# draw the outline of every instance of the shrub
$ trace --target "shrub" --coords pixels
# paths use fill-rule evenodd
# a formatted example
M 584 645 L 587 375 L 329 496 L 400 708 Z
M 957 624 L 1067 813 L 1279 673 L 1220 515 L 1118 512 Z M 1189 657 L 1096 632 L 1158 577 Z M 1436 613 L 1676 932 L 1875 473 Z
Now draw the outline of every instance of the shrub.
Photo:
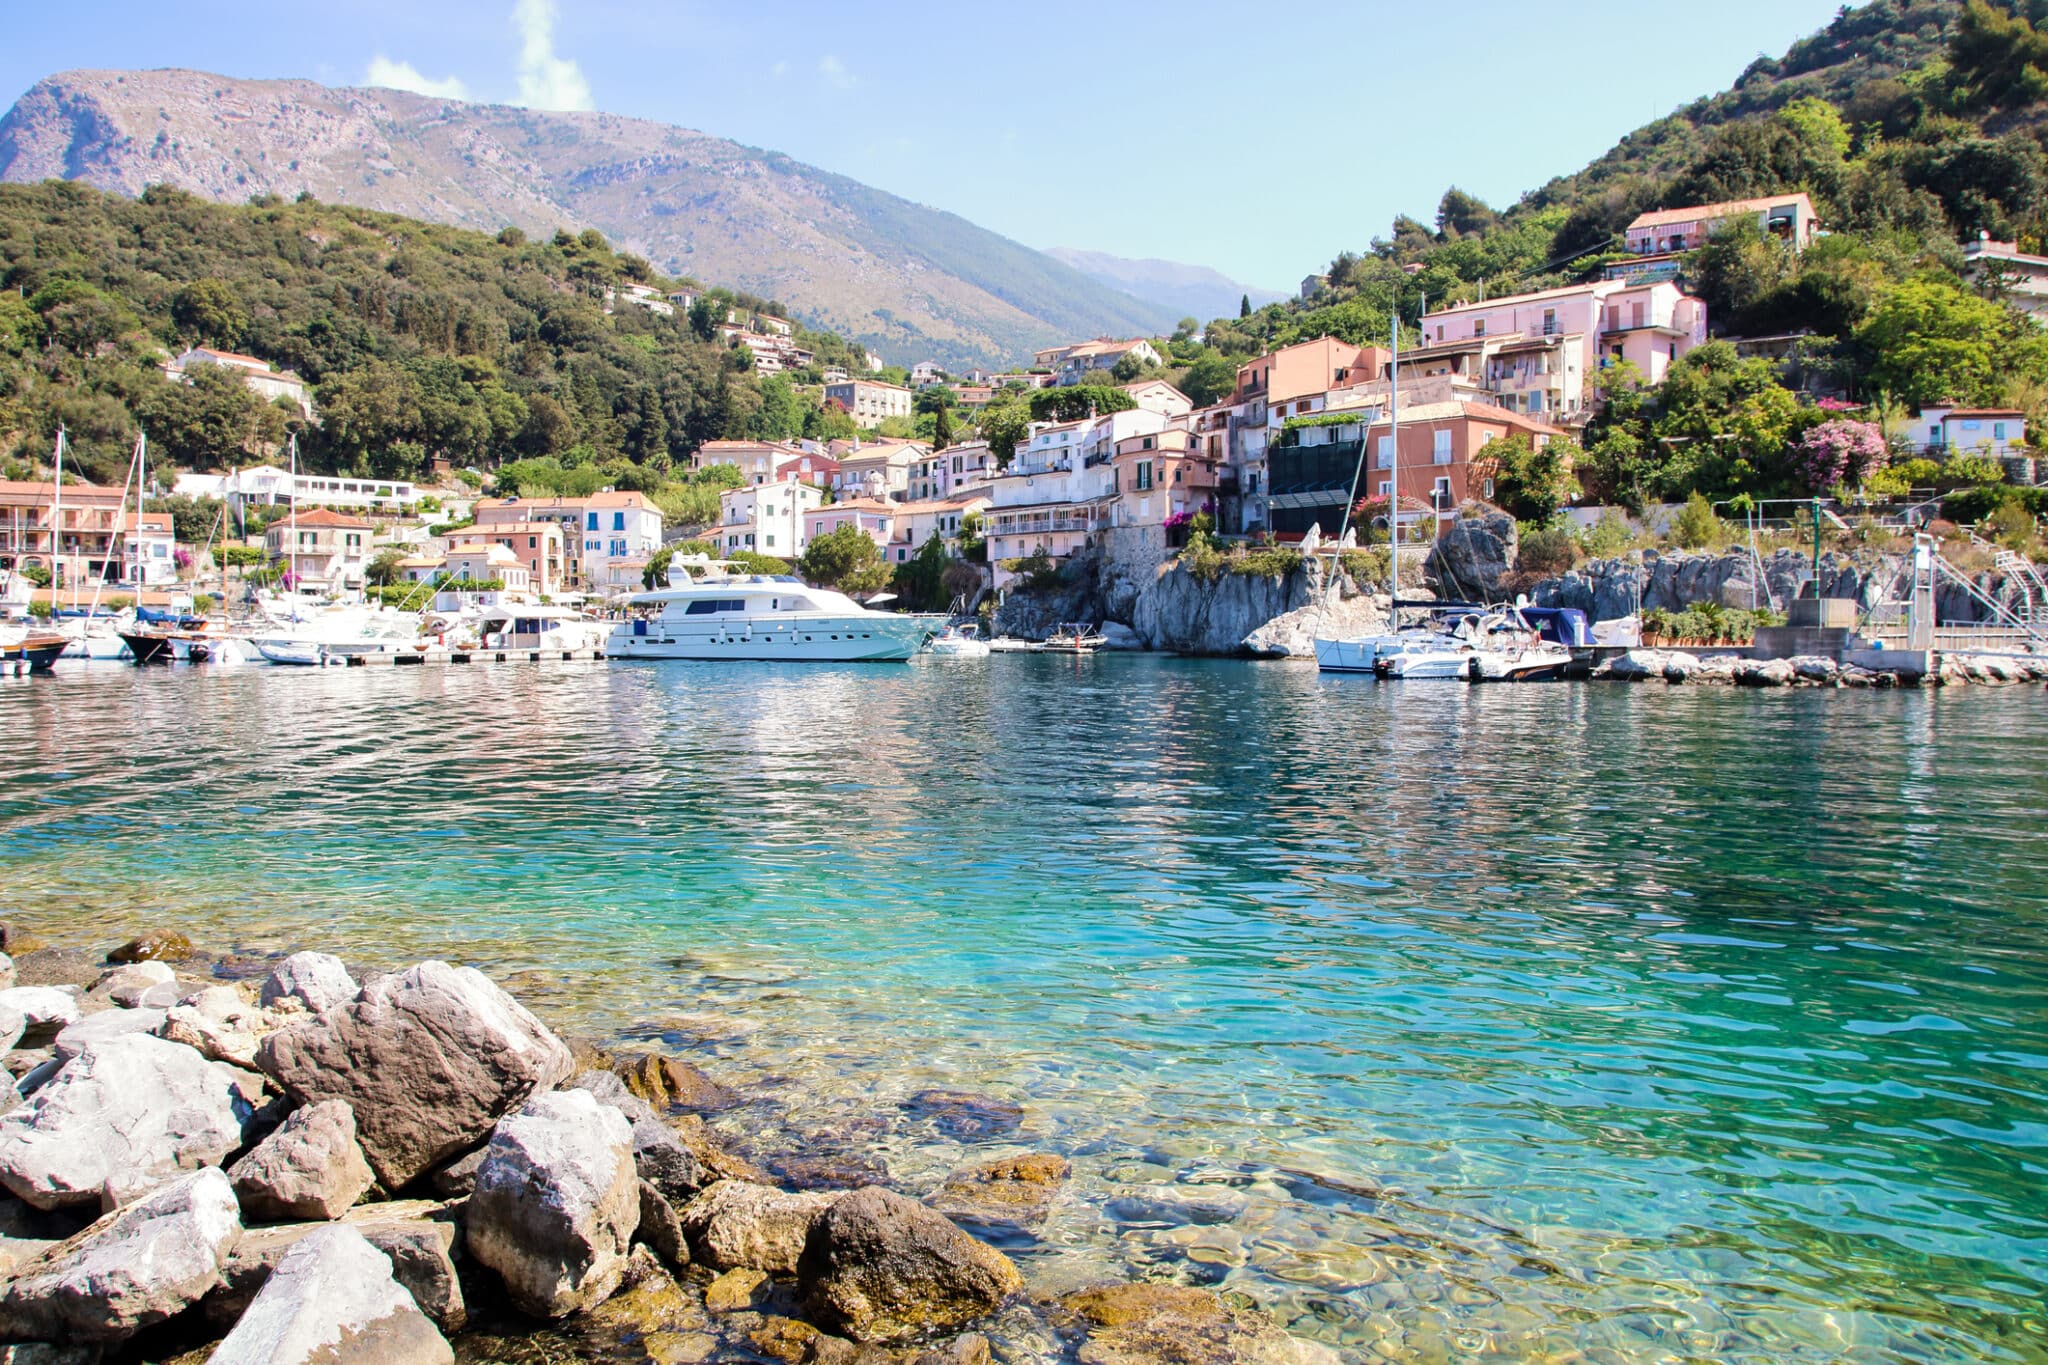
M 1523 572 L 1548 576 L 1566 572 L 1576 564 L 1579 548 L 1576 538 L 1563 528 L 1545 527 L 1529 531 L 1520 536 L 1516 568 Z
M 53 614 L 54 607 L 51 601 L 40 599 L 30 601 L 27 609 L 30 616 L 37 619 L 48 620 Z
M 2037 528 L 2034 516 L 2017 501 L 2007 501 L 2000 504 L 1980 523 L 1979 534 L 2006 549 L 2026 554 L 2036 548 Z
M 1942 468 L 1942 480 L 1956 486 L 1984 486 L 2002 483 L 2005 477 L 2004 468 L 1998 461 L 1986 457 L 1965 455 L 1957 455 L 1951 457 Z
M 1845 483 L 1854 487 L 1884 468 L 1890 453 L 1878 424 L 1835 419 L 1810 428 L 1800 437 L 1790 453 L 1793 468 L 1811 491 L 1822 491 Z
M 1948 521 L 1958 523 L 1971 523 L 1986 520 L 1999 506 L 2014 505 L 2033 517 L 2048 515 L 2048 487 L 2025 487 L 2009 485 L 1981 485 L 1949 493 L 1942 499 L 1942 514 Z
M 1382 548 L 1370 548 L 1340 552 L 1339 562 L 1346 573 L 1361 587 L 1371 584 L 1385 584 L 1388 580 L 1391 556 L 1387 550 Z
M 1194 578 L 1206 583 L 1213 583 L 1227 569 L 1227 558 L 1207 535 L 1191 535 L 1179 557 L 1182 564 Z
M 1290 547 L 1272 547 L 1253 550 L 1240 548 L 1229 556 L 1228 569 L 1233 574 L 1249 576 L 1285 576 L 1293 573 L 1302 567 L 1303 557 L 1299 551 Z
M 50 569 L 41 565 L 29 565 L 20 570 L 21 575 L 37 587 L 49 587 L 52 582 L 52 573 Z
M 1040 549 L 1027 556 L 999 561 L 999 568 L 1022 578 L 1027 588 L 1041 590 L 1055 587 L 1062 581 L 1059 567 L 1044 550 Z
M 1626 518 L 1611 508 L 1605 510 L 1594 525 L 1579 533 L 1580 547 L 1589 558 L 1610 558 L 1625 553 L 1634 545 L 1635 531 Z
M 1725 525 L 1715 513 L 1704 494 L 1694 491 L 1674 519 L 1672 525 L 1672 538 L 1681 548 L 1692 549 L 1712 548 L 1726 541 L 1727 532 Z

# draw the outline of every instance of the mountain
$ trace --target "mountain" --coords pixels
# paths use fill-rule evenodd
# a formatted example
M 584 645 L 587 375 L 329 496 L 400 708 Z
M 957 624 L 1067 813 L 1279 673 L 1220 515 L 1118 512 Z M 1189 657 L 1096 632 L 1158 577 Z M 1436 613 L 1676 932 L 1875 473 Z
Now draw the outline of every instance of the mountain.
M 0 181 L 69 179 L 132 196 L 159 182 L 225 202 L 298 194 L 492 232 L 509 224 L 535 235 L 592 228 L 671 274 L 723 284 L 781 301 L 803 320 L 868 344 L 893 362 L 1001 363 L 1058 341 L 1098 335 L 1154 334 L 1171 328 L 1179 312 L 1106 287 L 1078 270 L 948 213 L 918 205 L 781 155 L 690 130 L 602 113 L 554 113 L 441 99 L 384 89 L 331 88 L 303 80 L 239 80 L 187 70 L 66 72 L 38 82 L 0 121 Z
M 1154 259 L 1134 259 L 1067 247 L 1053 247 L 1045 253 L 1102 284 L 1182 316 L 1205 318 L 1233 314 L 1247 295 L 1255 308 L 1287 297 L 1285 292 L 1241 284 L 1208 267 Z

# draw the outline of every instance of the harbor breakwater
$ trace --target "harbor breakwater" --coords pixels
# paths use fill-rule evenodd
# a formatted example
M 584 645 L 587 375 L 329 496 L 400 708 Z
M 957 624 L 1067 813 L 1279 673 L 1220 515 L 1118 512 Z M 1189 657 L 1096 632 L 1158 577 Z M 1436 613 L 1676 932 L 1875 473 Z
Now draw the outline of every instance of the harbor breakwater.
M 37 1344 L 37 1360 L 162 1359 L 226 1362 L 445 1362 L 463 1359 L 783 1360 L 793 1365 L 981 1365 L 995 1344 L 1004 1359 L 1080 1358 L 1121 1364 L 1336 1361 L 1333 1351 L 1292 1337 L 1242 1297 L 1167 1282 L 1070 1282 L 1040 1260 L 1029 1282 L 1011 1256 L 1062 1198 L 1069 1163 L 1054 1152 L 1010 1151 L 956 1171 L 917 1199 L 887 1187 L 841 1137 L 829 1150 L 740 1152 L 704 1120 L 748 1102 L 680 1057 L 612 1040 L 561 1037 L 479 970 L 432 961 L 359 980 L 339 958 L 313 951 L 260 960 L 202 954 L 175 932 L 152 932 L 111 950 L 29 949 L 21 932 L 2 926 L 20 956 L 0 955 L 0 1021 L 12 1083 L 0 1124 L 0 1341 Z M 908 1102 L 943 1129 L 1002 1149 L 1024 1111 L 999 1097 L 932 1088 Z

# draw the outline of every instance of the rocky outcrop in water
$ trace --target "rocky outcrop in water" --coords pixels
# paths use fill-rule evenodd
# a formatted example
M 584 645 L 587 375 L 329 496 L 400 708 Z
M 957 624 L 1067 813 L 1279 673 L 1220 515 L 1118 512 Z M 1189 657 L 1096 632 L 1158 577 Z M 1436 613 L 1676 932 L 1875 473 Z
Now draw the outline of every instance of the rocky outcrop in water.
M 1077 557 L 1065 567 L 1059 584 L 1041 589 L 1013 585 L 992 620 L 997 634 L 1043 640 L 1062 623 L 1076 621 L 1121 628 L 1118 642 L 1149 650 L 1195 655 L 1313 658 L 1313 639 L 1320 634 L 1358 634 L 1380 629 L 1387 615 L 1387 597 L 1367 590 L 1341 569 L 1328 578 L 1328 560 L 1311 560 L 1288 573 L 1261 575 L 1224 571 L 1209 579 L 1194 574 L 1179 558 L 1162 562 L 1163 545 L 1146 542 L 1120 550 L 1116 545 Z

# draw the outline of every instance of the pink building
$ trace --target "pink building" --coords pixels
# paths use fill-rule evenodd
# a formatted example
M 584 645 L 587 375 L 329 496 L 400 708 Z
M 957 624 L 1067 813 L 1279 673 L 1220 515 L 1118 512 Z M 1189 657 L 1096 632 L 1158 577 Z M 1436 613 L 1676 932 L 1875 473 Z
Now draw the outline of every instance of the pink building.
M 1574 424 L 1587 414 L 1589 375 L 1623 359 L 1634 363 L 1649 384 L 1660 382 L 1673 362 L 1707 339 L 1706 305 L 1667 280 L 1631 284 L 1617 279 L 1457 305 L 1422 317 L 1423 346 L 1401 356 L 1401 380 L 1435 376 L 1470 379 L 1510 410 Z
M 1787 239 L 1795 251 L 1802 250 L 1818 236 L 1820 223 L 1810 199 L 1803 191 L 1788 194 L 1689 207 L 1651 211 L 1638 216 L 1624 231 L 1626 249 L 1635 256 L 1663 255 L 1697 249 L 1718 229 L 1737 219 L 1753 217 L 1765 232 Z

